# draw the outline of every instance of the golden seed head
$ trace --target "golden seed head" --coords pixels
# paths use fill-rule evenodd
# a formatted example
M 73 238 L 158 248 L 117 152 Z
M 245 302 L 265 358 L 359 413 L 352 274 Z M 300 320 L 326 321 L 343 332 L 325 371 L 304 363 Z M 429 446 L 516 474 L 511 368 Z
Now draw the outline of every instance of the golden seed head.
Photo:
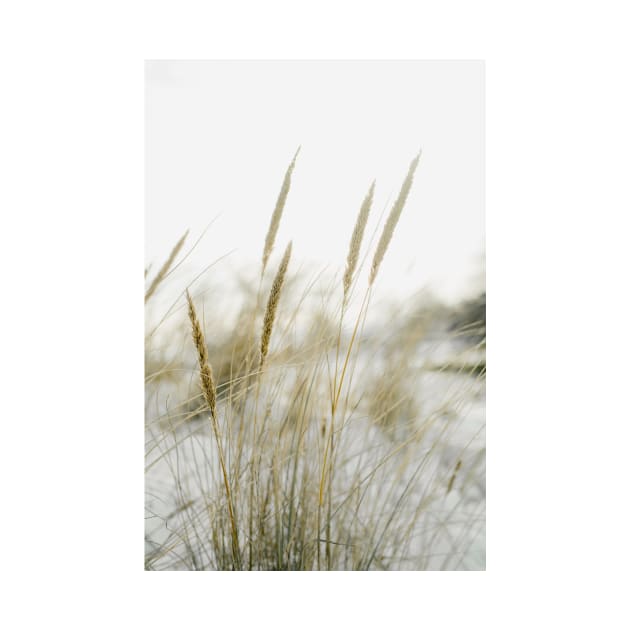
M 403 183 L 397 199 L 394 204 L 386 222 L 375 252 L 370 273 L 369 284 L 372 285 L 376 277 L 379 268 L 389 244 L 412 185 L 414 174 L 422 152 L 419 152 L 417 156 L 411 161 L 407 175 Z
M 287 247 L 275 277 L 273 281 L 268 300 L 264 317 L 260 351 L 260 366 L 262 367 L 267 356 L 269 345 L 277 308 L 292 249 L 292 242 L 290 242 Z
M 287 169 L 283 182 L 269 226 L 265 241 L 262 260 L 262 272 L 264 273 L 269 257 L 272 252 L 283 211 L 290 188 L 291 184 L 291 178 L 295 163 L 301 147 L 298 147 L 293 159 Z
M 208 359 L 207 348 L 204 335 L 194 307 L 193 302 L 188 291 L 186 291 L 186 295 L 188 303 L 188 313 L 192 328 L 192 335 L 193 341 L 197 350 L 200 373 L 200 378 L 203 394 L 212 415 L 216 419 L 216 389 L 211 366 Z
M 148 301 L 167 274 L 178 253 L 182 248 L 189 231 L 187 230 L 173 248 L 168 258 L 162 267 L 158 272 L 151 284 L 145 295 L 145 303 Z M 145 277 L 149 269 L 145 270 Z
M 351 238 L 347 259 L 346 270 L 343 278 L 344 298 L 344 302 L 346 302 L 352 282 L 353 275 L 357 265 L 362 241 L 373 199 L 375 182 L 373 182 L 361 206 L 354 228 Z

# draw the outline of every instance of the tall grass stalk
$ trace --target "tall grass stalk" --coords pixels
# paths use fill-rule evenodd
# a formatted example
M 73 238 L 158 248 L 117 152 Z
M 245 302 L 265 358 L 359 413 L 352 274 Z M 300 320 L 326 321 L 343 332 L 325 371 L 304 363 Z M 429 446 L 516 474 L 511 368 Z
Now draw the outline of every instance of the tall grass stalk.
M 413 182 L 413 177 L 420 158 L 421 151 L 411 162 L 405 179 L 385 225 L 375 253 L 370 274 L 368 287 L 352 333 L 337 385 L 338 360 L 342 323 L 353 273 L 358 261 L 360 246 L 372 201 L 374 190 L 374 182 L 371 186 L 360 210 L 351 239 L 346 268 L 343 281 L 343 298 L 337 347 L 336 352 L 333 386 L 333 397 L 331 403 L 331 417 L 323 459 L 319 490 L 318 523 L 321 518 L 321 510 L 324 500 L 325 489 L 328 485 L 328 513 L 332 512 L 331 503 L 335 431 L 335 416 L 351 354 L 361 320 L 366 316 L 372 285 L 403 209 Z M 326 536 L 326 556 L 328 564 L 330 558 L 329 535 Z M 326 520 L 330 524 L 330 517 Z
M 204 335 L 190 294 L 186 291 L 188 306 L 188 313 L 192 329 L 192 336 L 198 355 L 202 393 L 209 407 L 212 427 L 216 441 L 218 455 L 223 478 L 232 535 L 232 550 L 235 569 L 241 569 L 240 548 L 234 508 L 229 478 L 226 466 L 223 445 L 217 419 L 216 398 L 216 389 L 210 364 L 208 359 L 207 348 Z

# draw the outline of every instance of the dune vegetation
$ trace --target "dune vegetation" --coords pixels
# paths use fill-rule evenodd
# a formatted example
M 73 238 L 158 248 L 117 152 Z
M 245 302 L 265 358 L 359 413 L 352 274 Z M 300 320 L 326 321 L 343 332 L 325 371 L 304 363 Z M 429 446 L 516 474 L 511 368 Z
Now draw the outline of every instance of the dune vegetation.
M 299 155 L 299 148 L 286 171 L 263 245 L 257 281 L 242 290 L 242 299 L 233 318 L 218 317 L 216 306 L 222 299 L 221 289 L 203 290 L 191 279 L 173 284 L 189 233 L 178 240 L 166 262 L 154 273 L 147 268 L 145 354 L 145 569 L 151 570 L 485 570 L 485 296 L 482 310 L 467 306 L 455 312 L 418 298 L 384 313 L 370 308 L 380 269 L 395 243 L 395 230 L 419 167 L 420 153 L 413 159 L 373 246 L 365 239 L 376 183 L 357 198 L 357 220 L 349 241 L 346 268 L 330 281 L 307 281 L 291 269 L 298 253 L 291 243 L 275 243 Z M 365 290 L 356 290 L 359 274 L 368 279 Z M 159 302 L 160 292 L 169 290 L 172 298 Z

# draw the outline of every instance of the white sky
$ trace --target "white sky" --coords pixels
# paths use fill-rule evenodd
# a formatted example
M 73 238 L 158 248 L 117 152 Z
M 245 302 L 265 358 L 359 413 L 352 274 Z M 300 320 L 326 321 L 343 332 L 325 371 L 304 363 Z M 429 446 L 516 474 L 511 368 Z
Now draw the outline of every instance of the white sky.
M 447 300 L 477 290 L 484 248 L 484 67 L 482 62 L 421 61 L 385 62 L 275 61 L 271 62 L 149 61 L 146 66 L 146 260 L 159 266 L 184 230 L 191 228 L 190 244 L 213 218 L 218 217 L 190 262 L 198 270 L 232 249 L 237 250 L 216 268 L 217 273 L 246 264 L 259 265 L 264 238 L 287 165 L 300 144 L 301 148 L 270 266 L 274 268 L 288 240 L 293 240 L 292 266 L 307 262 L 343 273 L 348 244 L 360 204 L 372 180 L 376 179 L 375 199 L 365 238 L 371 234 L 384 207 L 388 212 L 414 156 L 423 149 L 414 184 L 378 277 L 379 293 L 406 294 L 428 287 Z

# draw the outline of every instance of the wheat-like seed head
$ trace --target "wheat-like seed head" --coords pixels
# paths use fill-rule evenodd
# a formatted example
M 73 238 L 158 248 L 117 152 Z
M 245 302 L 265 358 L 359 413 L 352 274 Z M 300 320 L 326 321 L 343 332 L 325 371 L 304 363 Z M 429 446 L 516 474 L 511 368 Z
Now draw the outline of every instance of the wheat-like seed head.
M 190 230 L 187 230 L 173 248 L 168 258 L 162 267 L 158 272 L 145 295 L 145 304 L 151 296 L 152 296 L 159 285 L 167 274 L 174 260 L 181 249 Z M 149 268 L 146 269 L 147 273 Z M 145 276 L 146 278 L 146 271 Z
M 283 182 L 270 223 L 266 237 L 265 242 L 262 260 L 262 273 L 264 273 L 269 257 L 273 249 L 274 244 L 279 225 L 290 188 L 291 182 L 291 176 L 301 147 L 298 147 L 293 159 L 286 171 Z
M 421 155 L 420 151 L 417 156 L 411 161 L 407 175 L 403 183 L 397 199 L 394 204 L 386 222 L 375 252 L 370 273 L 369 284 L 372 285 L 374 281 L 383 258 L 393 235 L 394 230 L 399 219 L 413 182 L 413 177 Z
M 260 363 L 261 369 L 264 364 L 267 354 L 276 312 L 292 249 L 292 242 L 290 242 L 287 247 L 273 282 L 270 292 L 264 317 L 261 339 L 260 356 Z
M 373 182 L 361 206 L 354 228 L 351 238 L 347 259 L 346 271 L 343 278 L 344 298 L 344 304 L 347 300 L 348 293 L 352 282 L 353 275 L 357 265 L 362 241 L 370 210 L 373 198 L 375 182 Z
M 200 378 L 204 397 L 210 409 L 212 415 L 216 420 L 216 389 L 211 366 L 208 359 L 207 348 L 204 335 L 201 326 L 197 317 L 193 302 L 188 291 L 186 291 L 186 295 L 188 303 L 188 313 L 192 328 L 192 336 L 198 355 L 198 359 L 200 370 Z

